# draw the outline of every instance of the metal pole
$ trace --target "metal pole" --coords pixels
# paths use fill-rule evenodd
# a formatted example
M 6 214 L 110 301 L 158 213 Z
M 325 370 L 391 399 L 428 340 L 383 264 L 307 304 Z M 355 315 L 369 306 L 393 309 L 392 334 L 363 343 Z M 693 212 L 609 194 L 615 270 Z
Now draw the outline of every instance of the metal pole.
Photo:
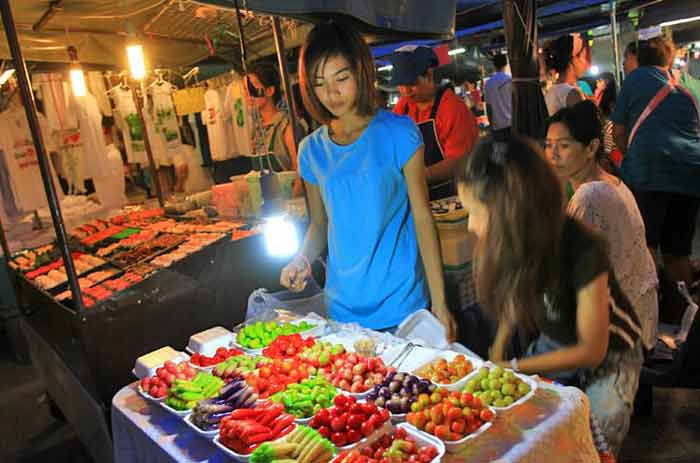
M 82 317 L 85 312 L 85 308 L 70 250 L 60 207 L 52 177 L 47 151 L 42 135 L 37 114 L 36 103 L 31 88 L 28 70 L 21 51 L 9 0 L 0 0 L 0 10 L 7 41 L 15 64 L 16 74 L 27 119 L 32 136 L 35 148 L 40 171 L 56 235 L 58 245 L 61 251 L 69 285 L 76 308 Z
M 288 64 L 285 52 L 284 39 L 281 30 L 279 18 L 275 16 L 272 23 L 273 35 L 278 59 L 281 82 L 287 100 L 287 104 L 290 111 L 289 115 L 292 126 L 292 131 L 294 146 L 298 148 L 299 142 L 298 136 L 300 127 L 296 116 L 297 110 L 291 90 L 291 86 L 289 80 Z
M 610 12 L 611 34 L 613 44 L 613 51 L 615 75 L 615 84 L 618 89 L 623 78 L 620 67 L 621 62 L 620 58 L 619 39 L 616 15 L 616 0 L 610 0 Z
M 144 140 L 144 144 L 149 162 L 149 169 L 151 173 L 153 183 L 155 187 L 157 197 L 160 207 L 164 207 L 164 202 L 160 182 L 156 168 L 151 147 L 143 113 L 143 82 L 140 82 L 138 87 L 132 84 L 132 94 L 143 129 Z

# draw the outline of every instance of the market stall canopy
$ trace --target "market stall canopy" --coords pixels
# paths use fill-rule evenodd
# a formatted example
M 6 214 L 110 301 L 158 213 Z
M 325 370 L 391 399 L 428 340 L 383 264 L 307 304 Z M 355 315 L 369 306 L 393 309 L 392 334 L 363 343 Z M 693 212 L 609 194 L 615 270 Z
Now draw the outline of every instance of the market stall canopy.
M 366 38 L 371 43 L 399 40 L 403 37 L 420 38 L 449 39 L 453 37 L 455 15 L 457 0 L 441 0 L 434 2 L 423 0 L 383 0 L 379 1 L 337 0 L 238 0 L 241 5 L 254 12 L 296 18 L 306 22 L 315 22 L 329 18 L 349 20 Z M 221 6 L 231 8 L 234 0 L 199 0 L 200 3 Z M 490 3 L 483 0 L 460 0 L 459 3 L 478 4 Z
M 228 58 L 233 64 L 240 63 L 237 22 L 233 11 L 186 0 L 85 0 L 79 1 L 47 0 L 10 0 L 25 59 L 36 62 L 68 62 L 66 47 L 71 45 L 77 48 L 79 59 L 85 64 L 121 68 L 127 68 L 125 46 L 131 40 L 137 40 L 142 44 L 151 68 L 183 66 L 195 63 L 214 54 Z M 250 58 L 255 59 L 275 52 L 270 25 L 259 18 L 247 17 L 243 22 Z M 290 20 L 284 22 L 286 44 L 293 47 L 300 44 L 309 25 Z M 12 58 L 3 33 L 0 45 L 0 59 Z M 230 7 L 233 2 L 220 2 Z

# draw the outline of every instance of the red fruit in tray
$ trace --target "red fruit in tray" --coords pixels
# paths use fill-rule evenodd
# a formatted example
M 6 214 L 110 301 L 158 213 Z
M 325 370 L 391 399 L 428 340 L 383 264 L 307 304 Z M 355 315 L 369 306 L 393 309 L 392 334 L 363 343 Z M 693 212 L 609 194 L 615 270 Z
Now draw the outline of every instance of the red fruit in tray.
M 348 444 L 359 442 L 362 438 L 363 437 L 361 433 L 355 429 L 349 429 L 346 434 Z
M 357 430 L 359 430 L 365 420 L 365 415 L 363 414 L 352 414 L 348 417 L 347 422 L 347 426 L 352 429 Z
M 322 426 L 318 428 L 318 432 L 324 437 L 328 439 L 331 437 L 331 429 L 327 426 Z
M 347 443 L 347 439 L 345 433 L 339 432 L 335 432 L 331 434 L 331 440 L 333 444 L 337 447 L 341 447 L 346 445 Z
M 370 435 L 374 432 L 375 428 L 373 422 L 371 421 L 365 421 L 361 426 L 361 431 L 362 435 L 366 437 Z
M 339 416 L 332 419 L 330 425 L 331 430 L 334 432 L 339 432 L 344 431 L 347 423 L 347 421 L 344 415 L 343 416 Z
M 334 399 L 334 405 L 339 408 L 344 408 L 348 406 L 349 402 L 349 397 L 345 395 L 339 394 Z
M 480 419 L 483 421 L 488 422 L 494 419 L 494 414 L 490 409 L 486 408 L 485 408 L 481 410 L 480 415 Z

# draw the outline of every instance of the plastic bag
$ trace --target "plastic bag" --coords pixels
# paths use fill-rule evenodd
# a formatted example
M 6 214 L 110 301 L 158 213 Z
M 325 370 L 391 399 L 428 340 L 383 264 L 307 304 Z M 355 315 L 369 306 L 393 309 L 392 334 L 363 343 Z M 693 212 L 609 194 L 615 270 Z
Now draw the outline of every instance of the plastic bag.
M 270 293 L 265 289 L 259 289 L 254 291 L 249 297 L 245 320 L 247 322 L 252 319 L 261 320 L 271 320 L 265 317 L 267 312 L 274 312 L 278 317 L 280 309 L 302 316 L 313 313 L 325 318 L 328 310 L 325 293 L 312 278 L 308 283 L 306 287 L 302 292 L 296 293 L 286 290 L 274 293 Z

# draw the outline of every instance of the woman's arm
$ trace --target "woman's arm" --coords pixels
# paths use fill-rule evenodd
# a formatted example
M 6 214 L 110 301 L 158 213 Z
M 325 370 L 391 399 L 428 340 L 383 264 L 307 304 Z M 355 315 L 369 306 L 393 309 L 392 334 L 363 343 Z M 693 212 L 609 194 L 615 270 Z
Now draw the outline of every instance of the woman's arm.
M 578 342 L 574 345 L 550 352 L 518 360 L 519 370 L 527 374 L 543 373 L 581 368 L 594 368 L 602 362 L 608 352 L 609 330 L 609 307 L 608 274 L 603 273 L 577 292 L 577 326 Z M 499 362 L 504 366 L 509 367 L 510 362 Z
M 494 362 L 505 362 L 506 348 L 515 332 L 515 324 L 510 317 L 504 316 L 499 323 L 493 344 L 489 350 L 489 359 Z
M 322 197 L 320 192 L 320 188 L 316 185 L 305 182 L 310 212 L 310 223 L 307 229 L 303 246 L 300 254 L 282 270 L 280 282 L 283 286 L 288 288 L 293 291 L 302 291 L 306 285 L 306 281 L 310 275 L 308 274 L 307 261 L 310 264 L 316 259 L 327 245 L 327 236 L 328 220 Z
M 413 155 L 403 168 L 403 172 L 407 186 L 409 199 L 416 227 L 417 240 L 428 282 L 431 298 L 431 310 L 446 328 L 448 340 L 455 340 L 457 333 L 456 324 L 447 306 L 445 292 L 440 248 L 431 210 L 428 203 L 428 190 L 425 176 L 424 159 L 424 149 L 422 145 Z

